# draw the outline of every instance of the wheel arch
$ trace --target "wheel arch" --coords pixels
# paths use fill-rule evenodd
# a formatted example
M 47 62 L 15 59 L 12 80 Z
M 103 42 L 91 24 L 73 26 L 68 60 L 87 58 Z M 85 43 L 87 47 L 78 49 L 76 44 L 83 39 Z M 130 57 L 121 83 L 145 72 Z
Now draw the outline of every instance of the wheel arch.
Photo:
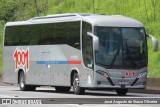
M 19 69 L 18 72 L 18 77 L 17 81 L 18 79 L 17 83 L 19 84 L 19 77 L 22 71 L 23 72 L 25 71 L 23 69 Z M 24 74 L 25 74 L 25 73 L 24 72 Z
M 73 68 L 71 71 L 70 78 L 70 83 L 72 87 L 73 85 L 73 78 L 75 73 L 78 73 L 79 75 L 79 70 L 77 68 Z

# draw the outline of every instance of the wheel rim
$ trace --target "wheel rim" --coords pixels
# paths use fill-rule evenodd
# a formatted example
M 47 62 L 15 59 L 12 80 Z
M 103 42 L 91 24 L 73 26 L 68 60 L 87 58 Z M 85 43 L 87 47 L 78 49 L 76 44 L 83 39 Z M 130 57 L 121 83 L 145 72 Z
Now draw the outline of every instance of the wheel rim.
M 23 75 L 21 75 L 20 84 L 20 85 L 23 89 L 24 85 L 24 79 Z
M 79 78 L 77 76 L 74 80 L 73 86 L 74 84 L 74 90 L 77 91 L 79 86 Z

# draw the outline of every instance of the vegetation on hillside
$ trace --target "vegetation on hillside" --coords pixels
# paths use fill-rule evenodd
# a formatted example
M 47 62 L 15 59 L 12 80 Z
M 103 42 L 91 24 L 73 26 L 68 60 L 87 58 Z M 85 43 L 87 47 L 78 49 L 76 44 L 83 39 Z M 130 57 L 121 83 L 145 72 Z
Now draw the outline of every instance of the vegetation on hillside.
M 146 32 L 149 34 L 151 34 L 155 36 L 160 42 L 160 1 L 158 0 L 0 0 L 0 36 L 2 40 L 3 26 L 7 21 L 27 20 L 33 17 L 46 15 L 50 14 L 69 13 L 73 12 L 76 13 L 90 13 L 103 14 L 114 15 L 116 14 L 131 17 L 140 21 L 145 24 Z M 149 52 L 148 50 L 149 56 L 149 77 L 154 77 L 156 78 L 160 77 L 160 52 L 153 53 L 152 49 L 151 42 L 152 41 L 148 40 L 148 44 Z M 0 59 L 3 59 L 1 58 L 2 54 L 2 51 L 0 51 Z

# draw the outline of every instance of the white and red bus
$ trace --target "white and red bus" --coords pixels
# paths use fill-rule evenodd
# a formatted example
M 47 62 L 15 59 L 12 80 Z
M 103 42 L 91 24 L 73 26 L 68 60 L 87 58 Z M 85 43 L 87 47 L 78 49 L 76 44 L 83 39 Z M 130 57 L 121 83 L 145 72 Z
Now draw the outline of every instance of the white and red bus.
M 106 89 L 116 90 L 118 95 L 126 95 L 127 91 L 132 88 L 137 89 L 137 88 L 142 89 L 146 88 L 147 74 L 148 56 L 147 41 L 147 37 L 151 38 L 153 42 L 153 48 L 156 52 L 158 48 L 158 43 L 157 39 L 150 35 L 146 34 L 144 26 L 141 22 L 124 16 L 109 15 L 87 14 L 73 14 L 64 14 L 50 15 L 42 17 L 36 17 L 26 21 L 12 22 L 8 22 L 5 26 L 4 36 L 3 55 L 3 82 L 11 84 L 18 83 L 22 91 L 31 90 L 35 90 L 37 87 L 46 85 L 55 87 L 56 91 L 62 92 L 69 91 L 73 85 L 73 90 L 75 94 L 84 94 L 85 89 Z

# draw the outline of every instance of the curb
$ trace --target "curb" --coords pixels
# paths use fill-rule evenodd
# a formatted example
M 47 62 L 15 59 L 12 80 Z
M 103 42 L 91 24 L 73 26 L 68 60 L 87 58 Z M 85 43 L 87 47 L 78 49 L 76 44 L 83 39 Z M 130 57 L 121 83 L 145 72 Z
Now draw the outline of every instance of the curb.
M 5 84 L 3 83 L 1 73 L 0 76 L 0 86 L 3 85 Z
M 128 93 L 129 92 L 134 93 L 139 93 L 152 94 L 160 94 L 160 90 L 156 90 L 148 89 L 129 89 Z

